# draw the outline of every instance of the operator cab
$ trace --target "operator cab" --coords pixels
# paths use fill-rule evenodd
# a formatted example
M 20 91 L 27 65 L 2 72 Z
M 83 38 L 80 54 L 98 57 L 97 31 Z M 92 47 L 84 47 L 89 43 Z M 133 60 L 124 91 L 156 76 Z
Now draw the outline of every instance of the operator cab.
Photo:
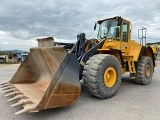
M 97 23 L 99 24 L 99 28 L 97 37 L 98 39 L 102 39 L 104 38 L 108 39 L 112 41 L 112 39 L 116 39 L 114 40 L 119 41 L 128 42 L 128 41 L 130 38 L 130 22 L 120 17 L 115 17 L 111 18 L 102 20 L 99 20 Z

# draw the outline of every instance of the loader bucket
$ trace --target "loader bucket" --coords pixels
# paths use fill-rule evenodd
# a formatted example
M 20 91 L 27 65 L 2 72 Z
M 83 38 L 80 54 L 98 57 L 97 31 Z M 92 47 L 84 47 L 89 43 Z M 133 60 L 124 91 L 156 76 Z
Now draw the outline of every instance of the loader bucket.
M 39 46 L 35 48 L 31 48 L 30 51 L 29 55 L 27 57 L 22 63 L 12 78 L 8 83 L 1 84 L 0 88 L 1 87 L 4 91 L 3 92 L 7 94 L 4 96 L 11 96 L 13 97 L 7 101 L 15 100 L 19 101 L 18 102 L 10 106 L 14 106 L 21 105 L 25 108 L 14 114 L 19 114 L 25 112 L 38 112 L 39 110 L 59 107 L 66 106 L 71 104 L 76 100 L 80 93 L 79 70 L 79 63 L 77 59 L 73 54 L 67 53 L 65 49 L 63 47 L 57 46 L 51 46 L 54 44 L 53 39 L 54 38 L 47 38 L 43 39 L 39 39 L 38 42 Z

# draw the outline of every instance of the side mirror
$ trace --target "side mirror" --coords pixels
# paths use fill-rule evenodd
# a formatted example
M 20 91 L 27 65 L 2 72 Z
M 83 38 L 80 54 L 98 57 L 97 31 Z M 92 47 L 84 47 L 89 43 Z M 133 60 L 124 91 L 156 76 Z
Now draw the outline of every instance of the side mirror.
M 96 30 L 97 25 L 97 21 L 94 26 L 94 30 Z

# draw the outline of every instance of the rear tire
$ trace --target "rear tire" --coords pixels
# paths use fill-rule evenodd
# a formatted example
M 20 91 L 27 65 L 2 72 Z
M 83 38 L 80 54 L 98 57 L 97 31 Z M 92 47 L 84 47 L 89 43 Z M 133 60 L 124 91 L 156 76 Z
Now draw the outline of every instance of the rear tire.
M 89 91 L 92 95 L 102 99 L 110 98 L 111 97 L 117 92 L 119 87 L 120 87 L 121 79 L 121 66 L 118 60 L 115 56 L 107 54 L 98 54 L 93 56 L 92 56 L 86 63 L 85 67 L 84 65 L 83 76 L 82 80 L 83 78 L 85 88 Z
M 151 58 L 150 57 L 142 56 L 140 61 L 137 66 L 136 80 L 135 78 L 134 82 L 139 84 L 146 85 L 150 83 L 152 79 L 153 73 L 153 62 Z

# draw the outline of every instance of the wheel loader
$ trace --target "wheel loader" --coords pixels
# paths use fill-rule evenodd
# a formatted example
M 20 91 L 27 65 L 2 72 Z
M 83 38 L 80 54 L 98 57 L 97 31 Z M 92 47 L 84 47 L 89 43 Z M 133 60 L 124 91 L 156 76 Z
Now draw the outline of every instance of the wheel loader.
M 37 112 L 41 110 L 46 109 L 66 106 L 70 105 L 77 99 L 80 94 L 81 89 L 81 85 L 80 80 L 82 80 L 85 87 L 88 92 L 92 95 L 101 99 L 109 98 L 115 95 L 119 88 L 121 83 L 121 78 L 124 73 L 129 72 L 132 80 L 136 83 L 146 85 L 151 82 L 156 62 L 154 58 L 153 52 L 150 46 L 144 46 L 138 43 L 131 39 L 131 22 L 119 16 L 115 17 L 97 21 L 94 27 L 95 30 L 98 24 L 99 25 L 97 39 L 86 39 L 84 33 L 77 34 L 77 41 L 74 45 L 70 44 L 55 45 L 53 37 L 38 39 L 38 47 L 31 48 L 28 56 L 22 63 L 10 81 L 6 83 L 2 83 L 0 86 L 5 94 L 5 96 L 12 97 L 8 101 L 16 100 L 17 102 L 10 106 L 16 106 L 21 105 L 25 108 L 14 114 L 20 114 L 26 112 Z

